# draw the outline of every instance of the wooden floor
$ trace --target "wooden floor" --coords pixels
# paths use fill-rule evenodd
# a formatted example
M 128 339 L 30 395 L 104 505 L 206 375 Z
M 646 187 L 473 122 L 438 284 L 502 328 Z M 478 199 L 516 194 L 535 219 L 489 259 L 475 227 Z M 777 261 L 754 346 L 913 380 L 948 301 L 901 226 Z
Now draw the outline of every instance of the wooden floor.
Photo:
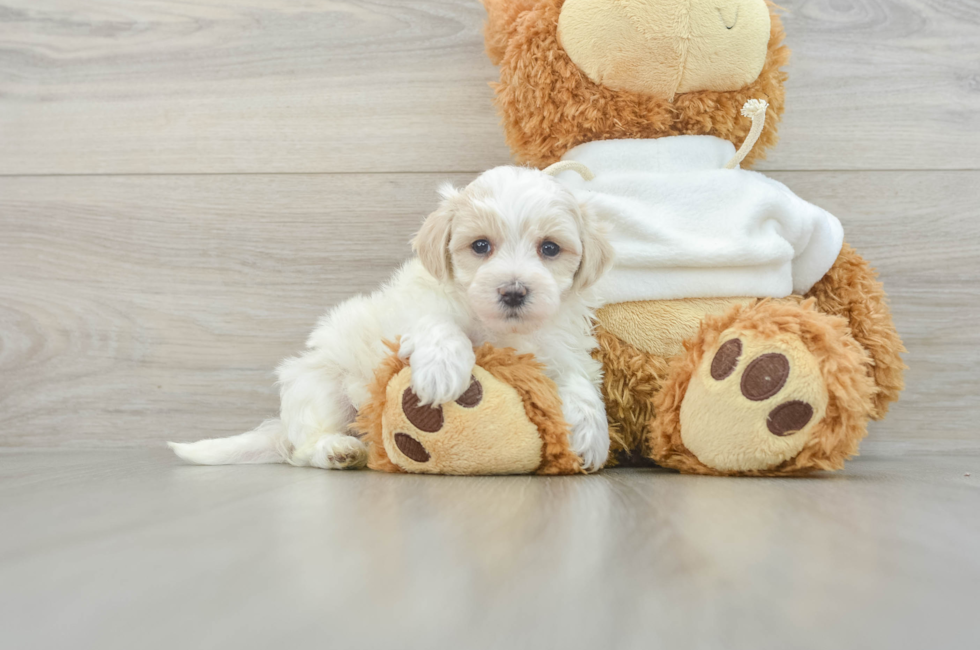
M 335 472 L 279 466 L 185 467 L 164 450 L 40 451 L 0 450 L 0 626 L 5 648 L 125 649 L 140 648 L 556 648 L 689 648 L 775 650 L 814 648 L 975 649 L 980 632 L 977 610 L 980 575 L 980 455 L 879 456 L 857 459 L 841 474 L 822 478 L 741 480 L 682 476 L 659 470 L 613 470 L 597 476 L 462 478 Z
M 584 478 L 435 479 L 263 468 L 196 468 L 177 465 L 161 443 L 242 432 L 276 412 L 273 366 L 299 349 L 318 315 L 342 298 L 375 287 L 409 252 L 407 240 L 436 202 L 435 187 L 510 160 L 487 86 L 496 76 L 483 51 L 478 0 L 200 0 L 0 0 L 0 609 L 3 647 L 267 647 L 275 643 L 383 647 L 973 647 L 977 644 L 980 388 L 980 0 L 780 0 L 793 55 L 781 144 L 759 168 L 840 217 L 850 241 L 880 270 L 909 353 L 908 388 L 886 421 L 874 424 L 860 459 L 841 475 L 796 481 L 722 480 L 622 471 Z

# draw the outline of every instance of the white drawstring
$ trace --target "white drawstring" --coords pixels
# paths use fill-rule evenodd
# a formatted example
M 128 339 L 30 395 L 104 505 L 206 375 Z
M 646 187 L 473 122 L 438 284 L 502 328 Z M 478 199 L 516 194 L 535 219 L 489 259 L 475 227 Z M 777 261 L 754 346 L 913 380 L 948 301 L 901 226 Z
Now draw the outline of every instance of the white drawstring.
M 744 142 L 735 155 L 725 166 L 726 169 L 736 169 L 753 148 L 761 134 L 765 123 L 768 104 L 767 100 L 753 99 L 747 101 L 741 110 L 741 114 L 752 119 L 752 127 Z
M 576 172 L 586 181 L 592 181 L 595 177 L 593 173 L 585 164 L 575 161 L 560 161 L 544 169 L 543 172 L 552 176 L 556 176 L 564 171 L 571 170 Z

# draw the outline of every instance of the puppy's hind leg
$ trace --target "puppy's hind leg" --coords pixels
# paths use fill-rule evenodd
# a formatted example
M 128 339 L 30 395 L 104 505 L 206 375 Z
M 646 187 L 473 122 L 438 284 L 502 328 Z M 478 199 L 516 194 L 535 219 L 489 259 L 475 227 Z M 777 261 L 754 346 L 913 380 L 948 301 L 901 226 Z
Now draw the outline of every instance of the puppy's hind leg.
M 311 443 L 296 450 L 289 461 L 293 464 L 299 466 L 308 466 L 326 469 L 359 469 L 367 463 L 367 449 L 365 444 L 359 439 L 351 435 L 343 434 L 322 434 Z
M 280 368 L 279 372 L 282 384 L 281 397 L 282 402 L 281 417 L 286 427 L 293 450 L 287 462 L 297 466 L 307 466 L 325 469 L 358 469 L 367 463 L 367 447 L 361 440 L 346 432 L 357 413 L 347 398 L 340 380 L 330 377 L 320 368 L 316 368 L 307 356 L 286 361 Z

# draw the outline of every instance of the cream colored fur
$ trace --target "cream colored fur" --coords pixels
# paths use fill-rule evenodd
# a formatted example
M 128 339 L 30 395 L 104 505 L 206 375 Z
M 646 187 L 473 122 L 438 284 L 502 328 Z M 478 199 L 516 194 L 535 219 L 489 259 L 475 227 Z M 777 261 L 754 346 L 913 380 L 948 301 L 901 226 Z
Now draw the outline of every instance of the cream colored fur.
M 600 392 L 601 365 L 589 355 L 597 345 L 591 331 L 595 301 L 591 288 L 611 263 L 612 251 L 594 217 L 557 180 L 539 170 L 503 166 L 484 173 L 462 191 L 445 186 L 441 205 L 425 222 L 413 243 L 419 257 L 406 263 L 382 290 L 341 303 L 325 316 L 307 341 L 307 352 L 283 362 L 278 371 L 281 396 L 280 418 L 241 436 L 171 446 L 180 457 L 195 463 L 283 462 L 325 468 L 360 467 L 366 462 L 367 450 L 359 439 L 346 435 L 359 407 L 369 399 L 369 387 L 376 369 L 390 352 L 383 341 L 401 339 L 400 354 L 411 362 L 411 386 L 424 404 L 451 403 L 467 389 L 475 361 L 474 346 L 486 343 L 534 354 L 557 384 L 564 416 L 571 428 L 571 447 L 590 471 L 600 468 L 607 458 L 609 443 L 607 422 Z M 501 291 L 516 284 L 528 293 L 524 303 L 516 307 L 505 305 Z M 542 251 L 544 241 L 560 245 L 560 254 L 547 258 Z M 488 240 L 491 250 L 481 256 L 472 247 L 477 240 Z
M 615 90 L 630 91 L 670 99 L 677 94 L 698 91 L 732 91 L 747 85 L 758 77 L 764 67 L 771 27 L 769 10 L 765 0 L 565 0 L 559 17 L 558 34 L 562 46 L 574 63 L 594 82 Z

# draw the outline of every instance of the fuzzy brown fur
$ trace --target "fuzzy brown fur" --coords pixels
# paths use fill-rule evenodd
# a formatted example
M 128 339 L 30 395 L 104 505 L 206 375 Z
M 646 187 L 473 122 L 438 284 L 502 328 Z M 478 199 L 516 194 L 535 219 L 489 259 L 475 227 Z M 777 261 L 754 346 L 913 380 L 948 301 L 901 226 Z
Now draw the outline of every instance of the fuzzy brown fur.
M 529 354 L 520 355 L 510 348 L 501 349 L 485 344 L 476 350 L 476 364 L 498 379 L 514 388 L 522 399 L 527 417 L 537 428 L 542 440 L 542 460 L 535 473 L 549 475 L 583 473 L 580 460 L 569 448 L 569 428 L 563 416 L 556 386 L 543 372 L 543 366 Z M 359 411 L 353 429 L 362 435 L 362 440 L 368 445 L 368 468 L 388 472 L 404 472 L 401 468 L 391 461 L 384 447 L 382 420 L 386 402 L 386 392 L 389 382 L 409 364 L 397 356 L 397 345 L 388 344 L 393 353 L 377 367 L 373 381 L 369 388 L 371 398 Z
M 887 413 L 890 403 L 897 401 L 904 386 L 904 371 L 907 367 L 900 355 L 906 350 L 895 328 L 882 284 L 877 279 L 877 274 L 863 258 L 846 243 L 831 270 L 806 295 L 815 298 L 821 311 L 848 319 L 852 336 L 869 352 L 874 364 L 871 369 L 877 388 L 873 398 L 874 406 L 871 417 L 879 421 Z
M 516 389 L 522 398 L 528 418 L 537 427 L 542 439 L 542 461 L 536 473 L 541 474 L 564 474 L 583 473 L 580 460 L 569 448 L 569 427 L 563 416 L 556 386 L 544 373 L 543 365 L 530 354 L 519 355 L 511 348 L 498 349 L 487 343 L 476 350 L 477 363 L 496 378 Z
M 867 353 L 850 335 L 847 320 L 817 311 L 815 299 L 796 305 L 763 300 L 748 306 L 737 306 L 723 315 L 706 317 L 697 336 L 685 343 L 685 353 L 672 360 L 668 379 L 654 400 L 654 409 L 658 416 L 651 421 L 649 444 L 653 457 L 659 464 L 688 473 L 735 475 L 776 476 L 796 475 L 818 470 L 834 470 L 842 468 L 845 460 L 856 454 L 860 440 L 866 435 L 866 422 L 872 410 L 872 398 L 876 390 L 868 369 L 872 361 Z M 768 338 L 787 333 L 798 336 L 817 361 L 829 396 L 825 417 L 811 433 L 806 445 L 798 455 L 770 470 L 741 472 L 725 472 L 705 466 L 682 443 L 680 427 L 680 408 L 692 376 L 708 350 L 714 349 L 722 332 L 732 327 Z
M 375 369 L 374 380 L 368 387 L 370 398 L 367 403 L 360 408 L 352 428 L 366 444 L 368 449 L 368 468 L 379 471 L 398 473 L 404 471 L 389 459 L 383 443 L 383 415 L 386 404 L 386 392 L 389 382 L 409 364 L 397 355 L 398 345 L 386 342 L 386 344 L 393 352 Z
M 773 5 L 768 56 L 758 80 L 734 92 L 703 91 L 680 94 L 671 102 L 638 93 L 612 90 L 592 82 L 570 59 L 557 40 L 558 15 L 564 0 L 483 0 L 489 16 L 484 35 L 489 58 L 500 65 L 500 82 L 493 84 L 509 147 L 520 162 L 543 167 L 558 161 L 570 148 L 589 141 L 632 138 L 656 138 L 673 135 L 713 135 L 729 141 L 739 148 L 752 126 L 739 112 L 748 99 L 765 99 L 770 102 L 764 131 L 742 166 L 749 167 L 777 142 L 777 127 L 784 108 L 784 83 L 787 75 L 780 69 L 788 62 L 789 50 L 783 43 L 784 30 Z
M 602 391 L 610 427 L 611 449 L 609 467 L 618 464 L 617 455 L 649 456 L 646 444 L 649 434 L 648 427 L 654 416 L 654 396 L 660 391 L 667 376 L 668 361 L 661 357 L 644 352 L 625 342 L 607 331 L 600 324 L 595 332 L 599 347 L 592 355 L 603 364 L 604 373 Z
M 499 65 L 505 54 L 509 40 L 517 28 L 517 19 L 523 13 L 533 8 L 539 0 L 481 0 L 488 13 L 487 22 L 484 29 L 485 45 L 488 56 L 494 65 Z

